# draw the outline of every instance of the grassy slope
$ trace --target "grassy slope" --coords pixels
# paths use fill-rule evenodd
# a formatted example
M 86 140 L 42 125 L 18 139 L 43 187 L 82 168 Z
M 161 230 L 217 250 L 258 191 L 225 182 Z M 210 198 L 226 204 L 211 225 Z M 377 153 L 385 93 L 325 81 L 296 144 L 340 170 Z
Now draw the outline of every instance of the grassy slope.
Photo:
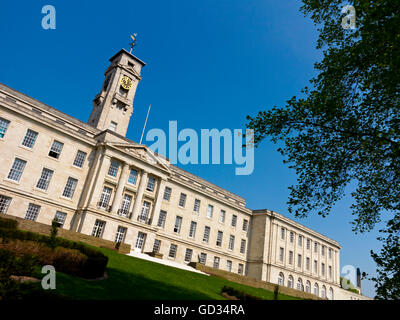
M 225 299 L 219 294 L 224 285 L 230 286 L 236 289 L 245 291 L 249 294 L 268 300 L 273 299 L 273 292 L 246 286 L 219 278 L 191 272 L 123 255 L 108 249 L 99 249 L 109 257 L 107 270 L 108 278 L 104 280 L 90 281 L 82 279 L 61 273 L 57 273 L 56 292 L 72 299 L 116 299 L 120 300 L 135 299 L 163 299 L 161 300 L 186 299 L 194 300 L 205 299 Z M 284 295 L 279 295 L 279 299 L 297 299 Z

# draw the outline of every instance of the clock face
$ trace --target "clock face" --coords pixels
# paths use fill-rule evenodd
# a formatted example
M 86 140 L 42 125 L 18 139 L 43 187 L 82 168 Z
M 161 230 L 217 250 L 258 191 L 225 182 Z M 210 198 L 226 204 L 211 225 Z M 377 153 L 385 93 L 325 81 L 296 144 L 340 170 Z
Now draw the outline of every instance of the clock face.
M 123 76 L 121 79 L 120 83 L 123 88 L 127 90 L 130 90 L 132 88 L 133 84 L 133 83 L 132 79 L 127 76 Z

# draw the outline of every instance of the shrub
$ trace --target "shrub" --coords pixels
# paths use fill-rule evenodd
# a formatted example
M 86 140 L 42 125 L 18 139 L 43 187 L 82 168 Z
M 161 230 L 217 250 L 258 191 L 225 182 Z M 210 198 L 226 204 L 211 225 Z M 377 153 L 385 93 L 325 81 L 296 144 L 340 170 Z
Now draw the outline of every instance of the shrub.
M 108 257 L 104 255 L 104 254 L 81 243 L 76 242 L 56 237 L 53 243 L 54 247 L 63 247 L 63 248 L 75 250 L 87 257 L 86 261 L 81 261 L 84 259 L 79 259 L 81 269 L 79 275 L 85 278 L 95 278 L 103 276 L 108 262 Z M 24 241 L 31 241 L 40 243 L 42 245 L 38 247 L 31 244 L 20 244 L 15 250 L 21 250 L 25 252 L 21 247 L 29 247 L 33 250 L 39 250 L 38 255 L 41 259 L 46 259 L 48 262 L 53 254 L 51 248 L 48 246 L 50 237 L 43 235 L 27 231 L 0 228 L 0 236 L 3 240 L 3 242 L 12 239 Z M 72 260 L 78 259 L 75 251 Z M 60 265 L 64 265 L 60 262 L 59 260 Z M 71 252 L 69 254 L 71 257 Z
M 224 292 L 231 296 L 233 296 L 239 299 L 240 300 L 261 300 L 261 298 L 253 296 L 243 291 L 238 290 L 231 287 L 224 286 L 221 291 L 221 293 L 225 293 Z
M 12 219 L 0 218 L 0 228 L 7 229 L 16 230 L 17 228 L 18 223 L 17 221 Z

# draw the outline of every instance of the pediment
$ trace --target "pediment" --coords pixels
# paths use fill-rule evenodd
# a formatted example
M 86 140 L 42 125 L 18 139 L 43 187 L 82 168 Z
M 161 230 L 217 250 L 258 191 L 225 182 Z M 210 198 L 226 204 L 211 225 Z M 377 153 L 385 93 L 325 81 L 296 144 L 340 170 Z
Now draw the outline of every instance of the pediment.
M 152 150 L 147 147 L 143 145 L 137 145 L 117 143 L 112 143 L 112 146 L 142 161 L 158 167 L 163 170 L 170 172 L 169 165 L 168 161 L 156 154 Z

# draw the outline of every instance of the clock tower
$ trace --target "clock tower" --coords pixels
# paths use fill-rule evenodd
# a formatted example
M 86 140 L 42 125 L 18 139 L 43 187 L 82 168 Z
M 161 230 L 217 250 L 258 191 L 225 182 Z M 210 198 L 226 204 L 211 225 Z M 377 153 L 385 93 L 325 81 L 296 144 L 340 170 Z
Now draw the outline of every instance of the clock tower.
M 110 59 L 111 64 L 105 72 L 105 80 L 100 92 L 96 96 L 93 101 L 93 109 L 88 122 L 91 125 L 101 130 L 111 130 L 125 137 L 129 124 L 130 118 L 133 112 L 133 102 L 137 86 L 141 79 L 140 72 L 145 63 L 124 49 L 122 49 Z

